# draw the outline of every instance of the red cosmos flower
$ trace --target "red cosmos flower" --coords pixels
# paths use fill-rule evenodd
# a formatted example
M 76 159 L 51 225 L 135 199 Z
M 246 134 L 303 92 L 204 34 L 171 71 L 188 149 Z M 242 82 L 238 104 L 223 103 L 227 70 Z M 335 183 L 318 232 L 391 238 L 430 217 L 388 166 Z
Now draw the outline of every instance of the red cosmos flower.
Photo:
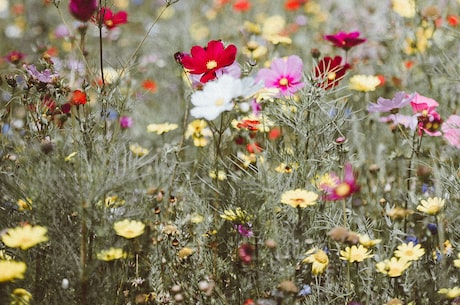
M 342 57 L 336 56 L 333 58 L 329 57 L 325 57 L 321 59 L 315 68 L 315 76 L 319 82 L 319 86 L 327 90 L 333 87 L 338 85 L 339 81 L 343 78 L 347 70 L 350 69 L 350 65 L 347 62 L 345 65 L 341 65 L 342 61 Z
M 217 40 L 208 41 L 207 47 L 194 46 L 191 50 L 191 55 L 182 53 L 180 57 L 180 62 L 189 73 L 198 75 L 202 74 L 199 82 L 205 83 L 216 78 L 216 71 L 225 67 L 232 65 L 235 61 L 237 49 L 233 44 L 231 44 L 225 48 L 222 42 Z
M 103 18 L 102 23 L 103 24 L 110 30 L 115 28 L 119 25 L 127 23 L 127 12 L 123 11 L 118 12 L 114 14 L 109 8 L 105 7 L 102 7 L 98 15 L 96 20 L 99 21 L 101 17 Z
M 97 0 L 70 0 L 69 7 L 70 12 L 76 19 L 81 21 L 84 22 L 89 21 L 94 13 L 96 12 L 98 4 L 97 5 Z
M 344 165 L 344 174 L 342 180 L 338 179 L 337 183 L 332 186 L 324 186 L 323 189 L 325 193 L 324 199 L 330 201 L 334 201 L 346 198 L 350 196 L 354 193 L 359 191 L 360 187 L 356 184 L 356 179 L 353 172 L 352 166 L 349 162 Z M 333 177 L 337 175 L 332 174 Z
M 336 34 L 330 35 L 326 35 L 325 34 L 324 39 L 329 41 L 331 42 L 337 47 L 347 50 L 366 41 L 366 39 L 364 38 L 359 38 L 360 34 L 361 33 L 357 31 L 355 32 L 346 33 L 344 32 L 340 32 Z
M 248 11 L 251 7 L 251 4 L 249 0 L 238 0 L 233 4 L 233 8 L 235 11 L 244 12 Z
M 260 124 L 260 122 L 259 120 L 255 120 L 245 119 L 240 122 L 237 123 L 236 127 L 242 129 L 246 129 L 249 131 L 257 131 Z
M 74 90 L 70 102 L 73 105 L 83 105 L 87 103 L 87 98 L 86 93 L 80 90 Z

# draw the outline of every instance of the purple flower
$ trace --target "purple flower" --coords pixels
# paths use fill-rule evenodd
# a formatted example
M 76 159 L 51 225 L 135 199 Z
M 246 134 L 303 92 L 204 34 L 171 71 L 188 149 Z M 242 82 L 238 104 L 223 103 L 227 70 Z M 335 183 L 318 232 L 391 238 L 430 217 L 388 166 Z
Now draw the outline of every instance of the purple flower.
M 346 33 L 344 32 L 340 32 L 336 34 L 330 35 L 326 35 L 325 34 L 324 39 L 329 41 L 333 43 L 335 45 L 334 46 L 347 50 L 355 46 L 365 42 L 367 40 L 364 38 L 359 38 L 360 34 L 359 30 L 354 32 Z
M 70 12 L 74 17 L 80 21 L 85 22 L 89 21 L 94 13 L 96 12 L 98 6 L 97 1 L 98 0 L 70 0 L 69 7 Z
M 126 129 L 131 127 L 133 125 L 133 121 L 131 117 L 125 116 L 121 116 L 119 120 L 120 126 L 122 129 Z
M 56 80 L 60 76 L 56 73 L 53 73 L 50 69 L 46 69 L 41 72 L 39 72 L 35 66 L 34 64 L 29 65 L 25 64 L 24 67 L 25 69 L 32 78 L 42 83 L 50 83 Z
M 404 92 L 398 92 L 393 99 L 385 99 L 380 97 L 377 101 L 377 103 L 370 103 L 367 110 L 370 112 L 390 112 L 394 114 L 398 112 L 401 108 L 409 104 L 414 98 L 414 94 L 409 95 Z
M 290 96 L 305 86 L 303 81 L 302 83 L 303 71 L 303 63 L 300 57 L 295 55 L 293 55 L 286 58 L 277 58 L 272 61 L 270 68 L 264 68 L 259 71 L 255 82 L 263 81 L 266 88 L 278 88 L 280 91 L 279 96 Z
M 241 236 L 246 237 L 251 237 L 253 236 L 253 232 L 251 229 L 252 224 L 248 223 L 247 225 L 238 224 L 240 225 L 234 225 L 235 228 Z

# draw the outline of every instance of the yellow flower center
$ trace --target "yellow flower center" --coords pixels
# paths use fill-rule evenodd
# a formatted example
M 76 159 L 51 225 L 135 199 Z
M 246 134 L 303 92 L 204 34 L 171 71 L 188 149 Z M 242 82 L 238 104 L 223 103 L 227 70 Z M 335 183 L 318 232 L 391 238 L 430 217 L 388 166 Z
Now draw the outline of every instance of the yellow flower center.
M 111 20 L 107 20 L 106 19 L 105 24 L 109 27 L 113 26 L 113 21 Z
M 350 186 L 346 183 L 341 183 L 336 189 L 336 194 L 341 197 L 347 196 L 350 192 Z
M 215 103 L 216 106 L 220 106 L 224 104 L 224 102 L 225 102 L 223 98 L 220 98 L 216 100 Z
M 330 80 L 335 80 L 336 78 L 336 73 L 334 72 L 329 72 L 327 75 L 327 79 Z
M 287 86 L 289 83 L 288 79 L 284 77 L 279 80 L 279 85 L 283 86 Z
M 211 60 L 206 63 L 206 68 L 209 70 L 211 70 L 217 67 L 218 65 L 216 61 L 215 60 Z
M 302 198 L 294 198 L 293 201 L 296 205 L 299 205 L 303 203 L 304 202 L 306 201 Z

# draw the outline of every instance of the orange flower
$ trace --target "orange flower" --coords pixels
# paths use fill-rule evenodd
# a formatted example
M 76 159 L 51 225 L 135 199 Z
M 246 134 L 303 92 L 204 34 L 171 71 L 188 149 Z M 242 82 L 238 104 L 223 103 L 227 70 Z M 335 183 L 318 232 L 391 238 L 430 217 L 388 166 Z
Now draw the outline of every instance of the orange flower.
M 450 25 L 454 27 L 458 25 L 460 22 L 459 16 L 455 15 L 448 15 L 447 17 L 447 21 L 449 24 Z
M 152 93 L 156 92 L 157 88 L 157 84 L 152 80 L 151 79 L 147 79 L 142 83 L 142 87 L 146 90 Z
M 86 104 L 87 100 L 87 98 L 86 93 L 80 90 L 75 90 L 73 93 L 70 103 L 73 105 L 82 105 Z
M 248 11 L 251 7 L 251 2 L 248 0 L 238 0 L 234 2 L 233 7 L 233 8 L 235 11 L 244 12 Z

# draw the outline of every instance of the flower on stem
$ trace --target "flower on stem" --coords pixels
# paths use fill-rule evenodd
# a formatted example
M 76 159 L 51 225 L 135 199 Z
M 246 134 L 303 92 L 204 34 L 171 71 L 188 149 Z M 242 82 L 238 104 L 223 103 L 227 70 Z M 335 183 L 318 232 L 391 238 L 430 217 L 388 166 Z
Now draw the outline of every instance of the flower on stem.
M 380 243 L 381 243 L 381 239 L 376 239 L 372 240 L 367 234 L 365 235 L 358 234 L 359 236 L 359 243 L 365 247 L 371 247 L 376 245 Z
M 364 38 L 359 38 L 360 34 L 359 30 L 354 32 L 347 33 L 345 32 L 341 32 L 334 34 L 326 35 L 325 34 L 324 39 L 331 42 L 335 46 L 343 49 L 347 51 L 348 50 L 355 46 L 365 42 L 367 40 Z
M 341 260 L 345 260 L 351 263 L 356 262 L 361 262 L 368 258 L 370 258 L 374 256 L 372 255 L 370 250 L 369 250 L 365 247 L 361 245 L 358 246 L 354 245 L 350 247 L 346 247 L 345 250 L 341 250 L 340 253 L 340 258 Z
M 346 71 L 351 68 L 348 63 L 342 64 L 342 57 L 336 56 L 333 58 L 329 57 L 325 57 L 319 61 L 314 70 L 315 76 L 318 80 L 319 86 L 327 90 L 332 88 L 338 85 L 340 80 L 342 80 L 345 75 Z
M 149 124 L 147 127 L 147 132 L 151 133 L 155 133 L 159 135 L 172 131 L 178 128 L 178 125 L 173 123 L 163 123 L 161 124 Z
M 137 237 L 143 234 L 144 232 L 145 224 L 139 221 L 126 219 L 125 220 L 119 221 L 114 223 L 113 227 L 117 235 L 121 236 L 125 238 L 130 239 Z
M 377 87 L 381 84 L 381 81 L 379 77 L 371 75 L 356 75 L 350 78 L 350 89 L 353 90 L 357 91 L 366 92 L 375 91 Z
M 437 197 L 432 198 L 430 197 L 425 200 L 421 200 L 420 204 L 417 206 L 417 210 L 430 215 L 435 215 L 439 213 L 439 212 L 443 207 L 445 203 L 445 200 L 441 198 Z
M 69 7 L 70 13 L 78 20 L 84 22 L 86 22 L 90 20 L 92 16 L 96 11 L 98 6 L 97 1 L 98 0 L 70 0 Z
M 185 136 L 188 140 L 188 138 L 192 137 L 195 146 L 199 147 L 203 147 L 207 145 L 209 143 L 209 139 L 212 135 L 212 131 L 206 126 L 208 126 L 206 121 L 204 120 L 195 120 L 188 124 L 187 129 L 185 133 Z
M 304 207 L 315 205 L 318 198 L 318 194 L 314 193 L 314 192 L 301 189 L 294 189 L 296 190 L 292 190 L 284 192 L 281 197 L 281 201 L 282 203 L 287 204 L 295 208 L 306 208 Z
M 115 28 L 119 25 L 127 23 L 127 12 L 123 11 L 120 11 L 116 13 L 112 12 L 112 10 L 107 7 L 102 7 L 96 19 L 97 23 L 102 17 L 102 24 L 106 26 L 108 28 L 107 29 L 111 30 Z
M 10 52 L 5 56 L 4 57 L 5 60 L 13 64 L 17 64 L 21 62 L 25 57 L 25 54 L 21 52 L 14 50 Z
M 53 73 L 50 69 L 46 69 L 40 72 L 37 69 L 33 64 L 30 65 L 24 64 L 24 68 L 32 79 L 41 83 L 49 84 L 55 81 L 59 78 L 59 74 L 55 73 Z
M 311 263 L 312 265 L 312 274 L 314 275 L 323 274 L 326 269 L 329 263 L 329 260 L 327 255 L 325 251 L 321 250 L 322 249 L 312 248 L 304 254 L 308 256 L 301 262 L 307 263 Z
M 394 253 L 394 256 L 409 261 L 414 261 L 419 259 L 425 254 L 425 250 L 423 248 L 422 249 L 420 244 L 414 245 L 413 241 L 408 243 L 404 243 L 398 246 Z
M 32 294 L 28 291 L 26 289 L 20 288 L 15 288 L 11 294 L 11 299 L 10 305 L 29 305 L 31 300 L 32 300 Z
M 200 82 L 205 83 L 216 78 L 217 76 L 216 72 L 233 64 L 236 57 L 237 47 L 231 44 L 225 48 L 221 41 L 217 40 L 208 41 L 207 47 L 195 46 L 191 48 L 191 54 L 180 53 L 180 56 L 176 56 L 184 68 L 191 74 L 201 75 Z
M 376 264 L 376 267 L 377 271 L 386 275 L 389 277 L 397 277 L 401 276 L 406 269 L 411 265 L 411 262 L 410 262 L 403 258 L 392 257 L 390 260 L 387 259 L 383 261 Z
M 46 234 L 48 230 L 46 227 L 38 226 L 32 226 L 29 224 L 24 225 L 24 226 L 11 229 L 7 229 L 6 233 L 1 236 L 2 242 L 7 246 L 13 248 L 21 248 L 22 250 L 26 250 L 38 244 L 39 243 L 48 241 Z
M 353 172 L 352 166 L 350 163 L 346 163 L 344 167 L 344 174 L 342 180 L 338 180 L 336 184 L 332 186 L 326 185 L 323 186 L 322 189 L 325 193 L 324 199 L 329 201 L 333 201 L 342 199 L 346 198 L 350 196 L 354 193 L 359 191 L 360 187 L 357 184 L 356 179 Z M 330 175 L 335 175 L 334 173 Z
M 266 88 L 276 88 L 280 90 L 278 96 L 290 96 L 305 86 L 303 81 L 302 83 L 303 71 L 303 63 L 300 57 L 295 55 L 284 58 L 277 58 L 272 61 L 270 68 L 264 68 L 259 70 L 256 81 L 263 81 Z
M 98 260 L 109 261 L 115 260 L 128 257 L 127 256 L 127 253 L 122 250 L 124 249 L 119 248 L 115 248 L 111 247 L 111 248 L 107 250 L 103 250 L 98 253 L 97 254 L 97 258 Z
M 416 93 L 413 99 L 410 104 L 415 114 L 411 123 L 409 127 L 414 130 L 417 127 L 418 134 L 421 136 L 424 133 L 431 136 L 440 136 L 441 132 L 438 130 L 441 128 L 442 120 L 439 113 L 436 112 L 436 108 L 438 107 L 439 103 L 432 99 L 421 95 Z
M 450 115 L 447 119 L 442 125 L 441 128 L 443 135 L 444 139 L 451 145 L 459 149 L 460 149 L 460 116 L 458 115 Z
M 80 90 L 74 90 L 71 97 L 70 104 L 73 105 L 85 105 L 87 102 L 87 97 L 86 93 Z
M 121 128 L 123 129 L 127 129 L 131 127 L 133 124 L 133 119 L 131 117 L 127 116 L 121 116 L 119 119 L 119 123 Z
M 20 262 L 9 260 L 7 261 L 0 261 L 0 270 L 3 270 L 0 274 L 0 283 L 12 281 L 16 279 L 23 279 L 27 267 L 25 263 L 24 262 Z

